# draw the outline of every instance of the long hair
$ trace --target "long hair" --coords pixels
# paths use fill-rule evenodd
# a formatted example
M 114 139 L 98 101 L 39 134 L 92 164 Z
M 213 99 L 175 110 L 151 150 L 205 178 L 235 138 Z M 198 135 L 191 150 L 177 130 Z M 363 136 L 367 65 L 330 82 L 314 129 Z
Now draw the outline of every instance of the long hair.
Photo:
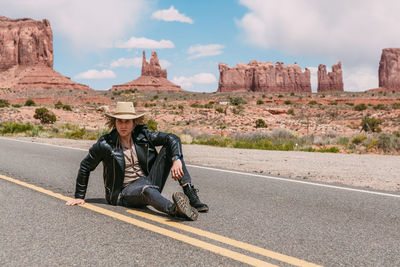
M 148 119 L 146 114 L 143 116 L 135 119 L 133 119 L 133 128 L 134 128 L 138 125 L 143 125 L 147 124 Z M 107 116 L 106 117 L 106 126 L 110 129 L 112 130 L 116 128 L 116 118 L 111 117 Z

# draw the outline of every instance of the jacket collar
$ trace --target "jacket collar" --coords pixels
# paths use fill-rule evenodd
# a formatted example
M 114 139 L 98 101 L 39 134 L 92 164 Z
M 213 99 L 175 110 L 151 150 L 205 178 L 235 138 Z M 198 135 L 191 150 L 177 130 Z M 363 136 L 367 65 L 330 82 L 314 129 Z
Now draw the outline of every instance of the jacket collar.
M 110 132 L 109 137 L 110 135 L 110 144 L 112 147 L 116 147 L 117 143 L 118 143 L 118 139 L 119 135 L 116 129 L 114 129 Z M 143 125 L 139 125 L 135 127 L 135 128 L 132 132 L 132 140 L 134 140 L 135 141 L 137 136 L 138 136 L 143 129 L 144 127 Z

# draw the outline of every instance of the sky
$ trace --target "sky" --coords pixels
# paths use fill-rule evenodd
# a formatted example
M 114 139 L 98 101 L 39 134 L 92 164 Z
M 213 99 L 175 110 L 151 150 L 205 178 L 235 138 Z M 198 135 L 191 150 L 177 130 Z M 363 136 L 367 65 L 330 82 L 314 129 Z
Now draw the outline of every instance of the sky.
M 310 68 L 312 75 L 311 79 L 313 92 L 317 89 L 317 70 L 319 64 L 325 64 L 330 72 L 332 65 L 342 60 L 342 66 L 345 91 L 361 91 L 378 87 L 378 68 L 382 48 L 400 47 L 400 19 L 400 1 L 392 0 L 354 0 L 350 1 L 290 0 L 283 1 L 269 0 L 176 0 L 17 0 L 0 0 L 0 15 L 12 18 L 29 17 L 38 20 L 46 18 L 50 21 L 53 33 L 54 69 L 75 81 L 88 85 L 96 90 L 107 90 L 114 85 L 128 82 L 140 77 L 142 50 L 146 52 L 147 61 L 151 58 L 151 51 L 156 51 L 162 67 L 167 69 L 168 79 L 188 91 L 203 92 L 213 92 L 217 91 L 219 78 L 218 63 L 225 63 L 231 66 L 256 60 L 263 62 L 282 62 L 286 65 L 297 63 L 303 68 Z

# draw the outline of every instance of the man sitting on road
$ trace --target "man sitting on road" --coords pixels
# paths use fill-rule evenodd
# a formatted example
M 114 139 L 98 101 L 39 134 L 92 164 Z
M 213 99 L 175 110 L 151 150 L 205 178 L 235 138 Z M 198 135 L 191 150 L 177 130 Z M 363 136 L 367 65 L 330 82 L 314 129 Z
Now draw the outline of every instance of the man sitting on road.
M 81 162 L 76 182 L 75 200 L 67 201 L 66 205 L 83 205 L 90 173 L 102 162 L 104 167 L 103 173 L 106 199 L 109 204 L 131 207 L 142 207 L 149 205 L 160 211 L 171 215 L 185 218 L 189 220 L 197 220 L 198 212 L 208 212 L 208 206 L 200 201 L 197 194 L 198 190 L 193 187 L 190 176 L 183 160 L 182 147 L 179 137 L 173 134 L 149 131 L 144 122 L 144 114 L 137 114 L 132 102 L 118 102 L 114 114 L 106 114 L 108 120 L 107 125 L 114 130 L 103 136 L 89 149 L 89 153 Z M 183 192 L 175 192 L 172 197 L 174 203 L 160 195 L 170 171 L 173 179 L 178 181 L 183 188 Z M 154 146 L 163 146 L 158 154 Z

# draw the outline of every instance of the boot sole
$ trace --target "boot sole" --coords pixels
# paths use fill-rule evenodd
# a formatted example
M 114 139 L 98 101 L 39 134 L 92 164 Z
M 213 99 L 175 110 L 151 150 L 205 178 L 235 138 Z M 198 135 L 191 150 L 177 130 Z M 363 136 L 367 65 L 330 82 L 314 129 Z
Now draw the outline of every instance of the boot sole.
M 194 208 L 190 206 L 190 202 L 188 198 L 184 193 L 180 192 L 175 192 L 174 194 L 173 192 L 172 198 L 179 212 L 183 215 L 189 220 L 195 221 L 198 217 L 198 211 Z
M 207 207 L 198 207 L 196 208 L 198 212 L 202 212 L 205 213 L 209 211 L 209 208 Z

